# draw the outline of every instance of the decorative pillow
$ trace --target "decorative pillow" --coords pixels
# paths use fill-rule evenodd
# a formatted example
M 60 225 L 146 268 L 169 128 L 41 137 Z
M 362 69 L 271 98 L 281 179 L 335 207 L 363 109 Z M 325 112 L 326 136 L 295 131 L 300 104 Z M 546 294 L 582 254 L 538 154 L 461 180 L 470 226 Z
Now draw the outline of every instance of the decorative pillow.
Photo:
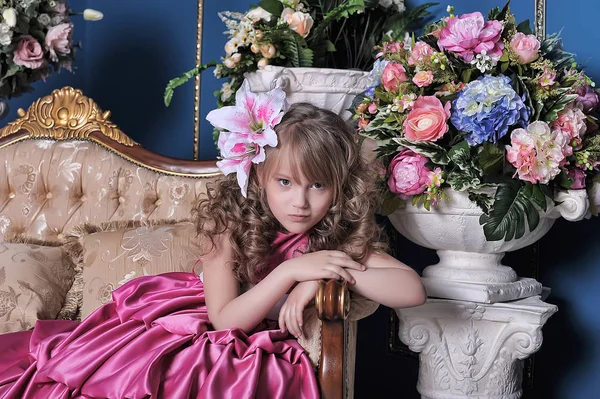
M 18 243 L 0 242 L 0 333 L 23 331 L 34 327 L 36 320 L 43 319 L 55 319 L 59 313 L 65 301 L 65 297 L 73 282 L 75 274 L 75 267 L 65 250 L 55 244 L 38 242 L 34 243 L 30 242 Z
M 77 228 L 65 244 L 77 266 L 78 274 L 67 298 L 67 304 L 59 317 L 66 318 L 83 319 L 102 305 L 112 300 L 112 292 L 127 282 L 140 276 L 179 271 L 194 272 L 198 274 L 202 271 L 202 263 L 197 264 L 201 251 L 194 224 L 187 222 L 160 221 L 149 225 L 143 225 L 139 222 L 121 222 L 105 224 L 98 227 L 87 225 Z

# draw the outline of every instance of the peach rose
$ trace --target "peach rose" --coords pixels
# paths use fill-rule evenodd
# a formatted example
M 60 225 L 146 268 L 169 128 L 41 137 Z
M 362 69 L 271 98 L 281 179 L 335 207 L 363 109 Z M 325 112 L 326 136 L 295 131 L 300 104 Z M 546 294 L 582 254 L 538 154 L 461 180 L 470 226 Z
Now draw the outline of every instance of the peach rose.
M 51 60 L 57 63 L 58 59 L 57 54 L 64 55 L 69 54 L 71 51 L 70 47 L 71 41 L 71 36 L 73 27 L 73 23 L 62 23 L 49 29 L 45 39 L 46 47 L 49 51 Z
M 437 97 L 433 96 L 422 96 L 417 99 L 412 109 L 408 115 L 404 123 L 405 137 L 414 141 L 436 141 L 442 137 L 447 132 L 449 128 L 446 121 L 450 116 L 450 102 L 447 102 L 445 108 Z
M 381 77 L 381 81 L 383 85 L 386 90 L 391 92 L 397 90 L 400 83 L 407 81 L 408 79 L 405 68 L 401 64 L 393 62 L 389 62 L 385 67 Z
M 17 65 L 32 69 L 36 69 L 45 65 L 46 61 L 44 58 L 43 50 L 39 42 L 32 36 L 27 35 L 20 37 L 17 47 L 13 57 L 13 62 Z
M 307 13 L 300 12 L 296 12 L 290 8 L 285 8 L 281 15 L 281 20 L 289 25 L 289 27 L 297 33 L 304 38 L 306 38 L 310 32 L 314 22 L 311 16 Z
M 515 54 L 519 56 L 519 62 L 522 64 L 527 64 L 532 62 L 538 58 L 538 52 L 540 48 L 540 43 L 535 35 L 526 35 L 518 31 L 513 38 L 510 43 L 510 45 Z
M 433 81 L 433 73 L 430 71 L 418 71 L 413 78 L 412 82 L 419 87 L 425 87 L 430 85 Z

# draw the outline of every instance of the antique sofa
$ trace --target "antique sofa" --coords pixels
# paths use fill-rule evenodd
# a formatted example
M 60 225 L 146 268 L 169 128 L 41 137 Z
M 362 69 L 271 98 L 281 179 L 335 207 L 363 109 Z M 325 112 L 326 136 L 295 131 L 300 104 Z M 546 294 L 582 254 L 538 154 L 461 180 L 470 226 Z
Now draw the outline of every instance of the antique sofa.
M 195 265 L 198 255 L 198 245 L 190 215 L 191 208 L 208 183 L 220 177 L 215 162 L 174 159 L 146 150 L 127 136 L 109 120 L 110 112 L 104 112 L 79 90 L 66 87 L 38 100 L 26 111 L 19 109 L 19 118 L 0 130 L 0 279 L 0 333 L 31 328 L 37 319 L 78 319 L 86 316 L 111 299 L 112 290 L 129 280 L 141 275 L 181 270 L 199 272 L 202 265 Z M 356 321 L 374 312 L 376 305 L 363 299 L 351 298 L 347 287 L 336 281 L 322 281 L 314 306 L 306 310 L 305 340 L 300 341 L 307 351 L 313 363 L 324 398 L 351 398 L 353 393 Z

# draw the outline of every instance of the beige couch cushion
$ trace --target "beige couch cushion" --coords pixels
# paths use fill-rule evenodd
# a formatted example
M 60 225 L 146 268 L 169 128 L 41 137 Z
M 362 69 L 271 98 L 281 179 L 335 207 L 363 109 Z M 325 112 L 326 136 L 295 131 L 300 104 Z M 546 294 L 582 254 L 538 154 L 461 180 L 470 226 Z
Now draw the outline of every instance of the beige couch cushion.
M 66 294 L 73 282 L 75 274 L 75 268 L 63 248 L 59 247 L 25 243 L 16 243 L 0 242 L 0 333 L 23 331 L 34 327 L 36 320 L 41 319 L 55 319 L 64 303 Z
M 81 308 L 78 316 L 83 319 L 102 305 L 112 300 L 112 291 L 133 279 L 140 276 L 182 271 L 200 273 L 203 266 L 198 262 L 201 251 L 194 224 L 187 222 L 173 223 L 164 222 L 154 225 L 146 225 L 130 222 L 127 227 L 122 227 L 125 223 L 114 223 L 98 227 L 84 226 L 66 244 L 78 264 L 79 274 L 70 293 L 70 299 L 73 303 L 77 302 Z

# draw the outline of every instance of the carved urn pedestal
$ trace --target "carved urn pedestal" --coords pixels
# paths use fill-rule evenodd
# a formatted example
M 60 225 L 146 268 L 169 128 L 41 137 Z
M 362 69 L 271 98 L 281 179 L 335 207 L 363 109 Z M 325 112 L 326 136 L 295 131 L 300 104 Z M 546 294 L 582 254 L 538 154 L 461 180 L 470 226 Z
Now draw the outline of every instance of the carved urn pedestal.
M 449 199 L 430 211 L 408 204 L 388 217 L 395 228 L 408 239 L 420 245 L 437 250 L 440 262 L 425 269 L 422 279 L 429 297 L 426 303 L 419 307 L 395 310 L 400 320 L 399 337 L 411 350 L 419 353 L 420 365 L 417 389 L 424 399 L 486 398 L 493 399 L 516 399 L 522 397 L 522 360 L 539 349 L 542 343 L 541 329 L 549 317 L 558 310 L 556 306 L 543 302 L 540 297 L 542 285 L 533 278 L 519 278 L 513 269 L 500 263 L 506 252 L 519 249 L 536 242 L 549 230 L 558 216 L 574 221 L 582 219 L 588 211 L 588 201 L 585 189 L 558 193 L 556 200 L 560 202 L 560 206 L 551 206 L 542 214 L 537 228 L 517 240 L 488 242 L 478 221 L 482 213 L 463 193 L 447 190 Z

